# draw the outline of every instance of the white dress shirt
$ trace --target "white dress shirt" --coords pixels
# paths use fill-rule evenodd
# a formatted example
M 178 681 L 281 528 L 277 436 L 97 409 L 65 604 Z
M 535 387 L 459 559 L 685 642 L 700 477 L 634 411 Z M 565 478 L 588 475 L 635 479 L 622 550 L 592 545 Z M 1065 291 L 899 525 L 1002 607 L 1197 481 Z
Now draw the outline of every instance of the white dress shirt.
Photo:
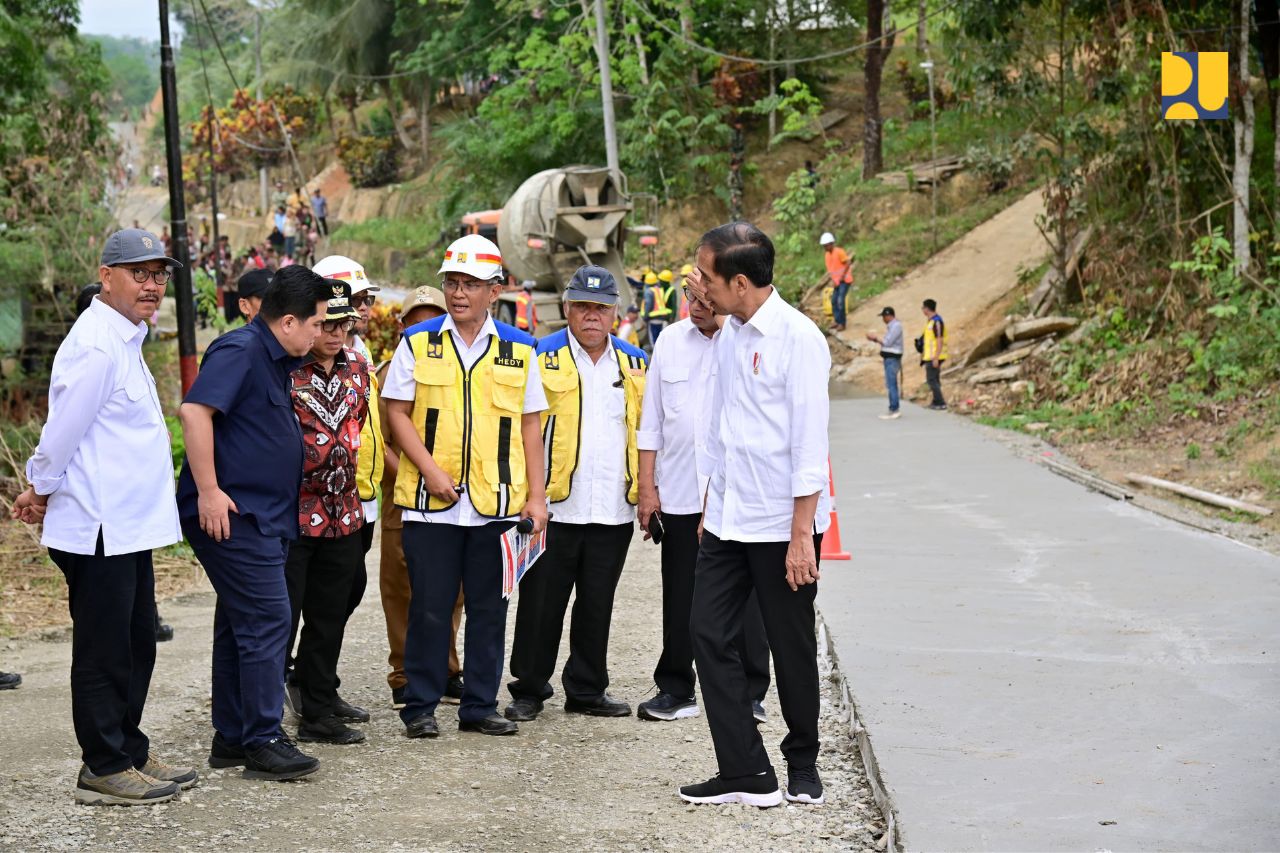
M 655 475 L 662 511 L 669 514 L 701 514 L 708 476 L 697 469 L 697 457 L 705 454 L 705 443 L 709 429 L 712 388 L 710 383 L 713 341 L 686 318 L 666 328 L 654 346 L 647 378 L 638 438 L 638 449 L 657 451 Z
M 384 399 L 412 402 L 416 394 L 417 386 L 413 376 L 415 357 L 406 337 L 400 342 L 388 368 L 385 383 L 380 393 Z M 499 519 L 483 516 L 476 511 L 468 493 L 463 494 L 449 510 L 429 513 L 405 509 L 402 513 L 403 521 L 453 524 L 461 526 L 480 526 Z M 497 337 L 496 323 L 488 316 L 472 344 L 468 346 L 458 333 L 453 317 L 447 314 L 440 330 L 450 332 L 465 369 L 469 370 L 486 352 L 490 345 L 490 336 Z M 536 357 L 531 359 L 528 371 L 523 410 L 524 414 L 540 412 L 548 408 Z
M 106 556 L 124 555 L 169 545 L 182 540 L 175 495 L 175 482 L 169 435 L 152 376 L 143 359 L 141 346 L 148 330 L 145 323 L 134 324 L 96 296 L 60 345 L 52 365 L 48 417 L 38 446 L 26 467 L 27 478 L 38 494 L 49 496 L 41 542 L 46 547 L 81 555 L 94 555 L 100 530 Z
M 795 498 L 819 493 L 813 533 L 825 532 L 830 523 L 828 487 L 828 382 L 831 358 L 826 340 L 811 320 L 784 301 L 775 289 L 747 323 L 730 316 L 716 338 L 714 349 L 714 391 L 712 421 L 716 426 L 706 441 L 710 475 L 704 528 L 723 540 L 746 542 L 790 541 Z
M 635 518 L 635 508 L 627 502 L 626 446 L 627 436 L 625 388 L 616 384 L 623 379 L 618 357 L 610 342 L 598 361 L 593 361 L 570 331 L 567 336 L 579 377 L 581 408 L 578 461 L 570 486 L 570 494 L 565 500 L 551 504 L 555 522 L 574 524 L 600 524 L 615 525 L 629 523 Z

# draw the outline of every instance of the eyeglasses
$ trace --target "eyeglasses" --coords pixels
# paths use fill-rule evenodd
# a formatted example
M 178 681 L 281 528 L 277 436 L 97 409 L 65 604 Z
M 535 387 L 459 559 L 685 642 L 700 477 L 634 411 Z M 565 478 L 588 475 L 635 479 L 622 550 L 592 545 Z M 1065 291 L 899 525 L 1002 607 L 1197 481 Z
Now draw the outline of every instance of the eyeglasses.
M 687 285 L 682 287 L 683 294 L 689 302 L 697 302 L 704 306 L 708 306 L 705 298 L 701 296 Z
M 322 330 L 326 333 L 333 333 L 340 330 L 344 332 L 351 332 L 355 327 L 355 320 L 348 318 L 347 319 L 324 321 L 322 324 Z
M 476 294 L 486 288 L 493 286 L 496 282 L 482 281 L 476 281 L 460 282 L 447 280 L 442 283 L 442 289 L 447 293 L 463 290 L 469 294 Z M 501 284 L 500 281 L 495 284 Z
M 350 304 L 357 309 L 367 305 L 371 307 L 376 303 L 376 296 L 371 294 L 361 293 L 350 296 Z
M 143 284 L 150 278 L 159 286 L 165 286 L 172 277 L 171 271 L 167 268 L 152 271 L 145 268 L 133 268 L 125 267 L 131 274 L 133 279 L 136 283 Z

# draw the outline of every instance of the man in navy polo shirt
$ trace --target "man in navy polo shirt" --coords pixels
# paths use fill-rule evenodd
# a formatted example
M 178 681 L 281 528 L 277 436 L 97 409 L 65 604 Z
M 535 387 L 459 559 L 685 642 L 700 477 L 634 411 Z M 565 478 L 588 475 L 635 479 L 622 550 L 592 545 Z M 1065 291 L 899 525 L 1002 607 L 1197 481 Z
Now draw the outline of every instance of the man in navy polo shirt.
M 182 528 L 217 593 L 212 664 L 212 720 L 215 731 L 209 762 L 212 767 L 245 766 L 245 778 L 286 780 L 313 773 L 320 762 L 300 752 L 282 733 L 283 672 L 291 619 L 284 569 L 288 542 L 297 538 L 299 489 L 303 462 L 303 440 L 290 395 L 290 376 L 319 333 L 334 285 L 303 266 L 292 265 L 278 272 L 264 294 L 260 311 L 254 321 L 215 340 L 205 354 L 201 371 L 179 411 L 188 455 L 179 478 L 178 503 Z

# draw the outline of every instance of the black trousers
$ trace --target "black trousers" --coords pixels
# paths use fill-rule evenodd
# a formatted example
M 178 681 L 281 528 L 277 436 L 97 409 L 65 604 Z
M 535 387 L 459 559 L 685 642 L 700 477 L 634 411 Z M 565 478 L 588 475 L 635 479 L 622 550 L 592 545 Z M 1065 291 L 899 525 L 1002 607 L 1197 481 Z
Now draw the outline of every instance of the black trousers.
M 752 715 L 746 677 L 736 640 L 741 630 L 746 603 L 753 589 L 757 595 L 773 660 L 782 713 L 789 730 L 780 747 L 790 767 L 814 766 L 819 750 L 819 685 L 816 652 L 815 614 L 816 582 L 792 591 L 786 582 L 785 558 L 789 542 L 747 543 L 723 540 L 706 530 L 702 538 L 695 579 L 691 621 L 695 657 L 702 684 L 703 701 L 721 776 L 731 778 L 757 774 L 770 769 L 770 761 Z M 814 554 L 820 554 L 821 535 L 814 535 Z
M 664 535 L 661 543 L 662 613 L 662 652 L 654 672 L 654 679 L 659 691 L 683 698 L 694 698 L 695 678 L 690 623 L 695 571 L 699 548 L 697 529 L 701 514 L 672 514 L 662 513 Z M 754 589 L 745 606 L 742 629 L 736 642 L 747 680 L 749 694 L 753 700 L 762 701 L 770 685 L 769 648 Z
M 941 361 L 939 367 L 933 367 L 931 363 L 926 362 L 925 367 L 927 384 L 932 393 L 931 405 L 945 405 L 945 400 L 943 397 L 940 378 L 941 372 Z
M 617 525 L 553 523 L 549 523 L 546 552 L 521 581 L 511 664 L 512 681 L 507 687 L 514 698 L 549 699 L 554 693 L 549 680 L 553 676 L 569 597 L 577 589 L 570 624 L 570 653 L 562 671 L 562 684 L 567 698 L 588 702 L 601 698 L 608 686 L 607 654 L 614 597 L 633 532 L 633 523 Z
M 502 596 L 502 560 L 500 538 L 514 523 L 501 521 L 473 527 L 431 522 L 406 522 L 401 534 L 411 590 L 403 666 L 407 681 L 401 718 L 406 724 L 425 713 L 434 713 L 445 690 L 449 673 L 449 650 L 453 643 L 452 615 L 461 588 L 465 593 L 466 626 L 463 664 L 464 690 L 459 709 L 459 721 L 477 721 L 497 712 L 496 700 L 503 669 L 507 602 Z
M 350 604 L 357 592 L 362 595 L 366 581 L 361 531 L 357 531 L 346 536 L 333 538 L 301 537 L 290 544 L 285 566 L 285 576 L 291 611 L 290 651 L 294 648 L 294 637 L 298 638 L 297 651 L 293 661 L 292 681 L 298 685 L 302 699 L 302 713 L 305 719 L 315 720 L 333 713 L 337 695 L 337 667 L 347 622 L 352 610 Z
M 139 729 L 156 657 L 154 614 L 154 580 L 151 551 L 106 557 L 100 532 L 95 555 L 78 555 L 49 548 L 50 557 L 66 577 L 69 594 L 69 609 L 73 624 L 71 674 L 72 720 L 84 764 L 99 777 L 146 764 L 150 739 Z

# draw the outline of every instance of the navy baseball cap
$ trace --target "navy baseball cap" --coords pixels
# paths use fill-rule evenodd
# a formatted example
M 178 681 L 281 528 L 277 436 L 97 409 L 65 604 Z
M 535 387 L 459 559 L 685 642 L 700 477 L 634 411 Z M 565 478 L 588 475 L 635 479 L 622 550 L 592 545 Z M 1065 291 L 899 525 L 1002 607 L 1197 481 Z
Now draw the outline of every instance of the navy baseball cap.
M 261 298 L 273 280 L 273 271 L 266 269 L 251 269 L 240 277 L 237 282 L 237 289 L 239 298 L 246 298 L 256 296 Z
M 588 302 L 607 305 L 616 305 L 619 300 L 618 286 L 612 274 L 605 268 L 592 265 L 577 268 L 566 289 L 566 297 L 567 301 Z
M 154 260 L 164 260 L 169 267 L 182 267 L 178 261 L 165 255 L 163 241 L 153 233 L 142 229 L 129 228 L 115 232 L 107 238 L 102 254 L 100 264 L 104 266 L 114 266 L 129 263 L 136 263 Z

